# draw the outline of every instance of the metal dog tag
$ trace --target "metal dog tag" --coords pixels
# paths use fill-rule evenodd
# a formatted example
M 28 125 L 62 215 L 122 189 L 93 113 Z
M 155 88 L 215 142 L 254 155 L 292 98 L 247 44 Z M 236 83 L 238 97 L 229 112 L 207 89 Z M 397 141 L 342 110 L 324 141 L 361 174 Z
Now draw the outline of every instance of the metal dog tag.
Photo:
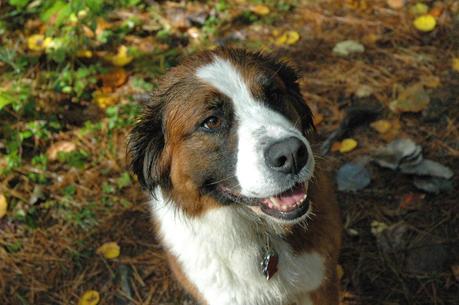
M 262 272 L 268 281 L 273 276 L 278 270 L 277 268 L 279 259 L 277 254 L 274 250 L 270 249 L 264 253 L 261 264 L 262 270 Z

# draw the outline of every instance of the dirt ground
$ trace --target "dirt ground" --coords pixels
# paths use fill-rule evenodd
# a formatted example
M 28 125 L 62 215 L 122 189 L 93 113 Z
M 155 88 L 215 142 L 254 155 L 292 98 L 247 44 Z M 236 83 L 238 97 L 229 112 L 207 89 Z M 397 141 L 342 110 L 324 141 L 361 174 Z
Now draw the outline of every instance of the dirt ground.
M 412 25 L 413 17 L 406 10 L 391 10 L 384 1 L 359 6 L 360 0 L 352 7 L 321 2 L 307 1 L 298 5 L 282 19 L 264 26 L 234 22 L 221 30 L 221 38 L 227 45 L 263 49 L 287 58 L 302 73 L 301 86 L 305 99 L 315 114 L 319 137 L 323 141 L 342 121 L 348 108 L 363 104 L 378 110 L 378 119 L 386 119 L 394 124 L 388 134 L 379 134 L 366 123 L 350 131 L 346 137 L 358 140 L 358 147 L 349 153 L 332 151 L 325 155 L 333 180 L 338 168 L 346 162 L 369 156 L 375 149 L 397 138 L 409 138 L 421 146 L 425 157 L 440 162 L 454 171 L 453 189 L 437 194 L 424 193 L 413 186 L 413 177 L 367 163 L 373 178 L 369 186 L 356 192 L 337 192 L 344 228 L 340 265 L 342 269 L 342 304 L 426 304 L 451 305 L 459 303 L 458 267 L 459 261 L 458 177 L 459 159 L 458 125 L 459 103 L 459 73 L 451 69 L 451 59 L 459 56 L 459 21 L 449 14 L 442 15 L 437 29 L 429 33 L 418 32 Z M 38 220 L 33 230 L 25 230 L 21 221 L 5 218 L 0 218 L 0 303 L 5 305 L 28 304 L 76 304 L 85 290 L 96 290 L 101 294 L 100 304 L 195 304 L 176 284 L 166 264 L 164 254 L 153 233 L 145 196 L 135 182 L 109 193 L 103 187 L 103 181 L 114 181 L 126 168 L 126 142 L 129 126 L 110 132 L 103 128 L 87 136 L 80 133 L 81 126 L 76 125 L 56 136 L 55 141 L 70 140 L 87 150 L 95 161 L 82 169 L 69 168 L 58 163 L 51 164 L 46 173 L 54 181 L 43 190 L 80 211 L 90 208 L 94 221 L 86 226 L 77 226 L 59 215 L 60 209 L 38 208 Z M 397 113 L 390 110 L 389 105 L 405 87 L 421 82 L 430 97 L 430 106 L 418 113 Z M 27 202 L 35 187 L 26 174 L 33 169 L 27 164 L 2 179 L 2 186 L 9 189 L 9 196 Z M 366 47 L 364 52 L 342 57 L 334 55 L 332 51 L 337 42 L 350 39 L 359 41 Z M 282 31 L 297 30 L 301 38 L 298 42 L 286 46 L 273 43 L 273 30 Z M 95 252 L 101 243 L 116 241 L 121 249 L 121 256 L 112 260 L 104 259 Z M 74 195 L 79 201 L 70 201 L 59 191 L 70 184 L 77 185 Z M 6 246 L 14 244 L 19 239 L 22 247 L 16 251 L 7 250 Z M 357 94 L 363 86 L 372 90 L 367 94 Z M 397 249 L 386 247 L 391 242 L 400 245 Z M 386 229 L 375 233 L 377 225 Z

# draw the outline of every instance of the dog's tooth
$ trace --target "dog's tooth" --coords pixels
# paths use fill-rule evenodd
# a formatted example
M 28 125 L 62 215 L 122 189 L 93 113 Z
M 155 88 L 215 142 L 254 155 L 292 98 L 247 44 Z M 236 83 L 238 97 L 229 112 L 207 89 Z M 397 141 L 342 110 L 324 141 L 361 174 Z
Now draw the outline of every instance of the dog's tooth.
M 279 201 L 274 197 L 271 197 L 269 198 L 271 202 L 272 202 L 275 207 L 280 207 L 281 205 Z

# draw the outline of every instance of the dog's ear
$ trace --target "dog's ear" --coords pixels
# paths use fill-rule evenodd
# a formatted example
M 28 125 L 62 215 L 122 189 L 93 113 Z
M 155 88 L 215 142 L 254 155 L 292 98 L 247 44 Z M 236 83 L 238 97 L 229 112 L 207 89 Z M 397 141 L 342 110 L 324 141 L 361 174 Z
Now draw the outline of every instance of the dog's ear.
M 301 121 L 302 127 L 304 133 L 309 133 L 316 130 L 313 122 L 313 117 L 312 112 L 309 107 L 304 100 L 300 90 L 298 82 L 299 78 L 298 76 L 298 72 L 287 63 L 283 62 L 276 62 L 275 65 L 279 75 L 283 81 L 287 89 L 289 94 L 292 99 L 292 103 L 296 110 L 300 115 L 302 119 Z
M 153 192 L 157 185 L 167 185 L 168 177 L 167 170 L 163 167 L 162 156 L 165 145 L 165 138 L 163 130 L 163 103 L 161 103 L 160 98 L 152 95 L 144 104 L 144 109 L 138 121 L 133 128 L 129 136 L 128 151 L 130 162 L 130 168 L 137 176 L 139 181 L 143 188 Z

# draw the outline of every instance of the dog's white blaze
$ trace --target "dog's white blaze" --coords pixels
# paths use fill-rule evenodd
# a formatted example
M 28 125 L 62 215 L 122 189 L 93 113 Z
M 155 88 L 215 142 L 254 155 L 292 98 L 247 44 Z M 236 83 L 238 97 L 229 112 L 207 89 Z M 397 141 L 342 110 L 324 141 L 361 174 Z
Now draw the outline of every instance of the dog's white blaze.
M 159 189 L 156 190 L 156 198 L 150 202 L 153 214 L 159 223 L 159 233 L 165 246 L 177 259 L 184 273 L 210 305 L 288 305 L 294 303 L 301 305 L 311 305 L 309 293 L 319 287 L 325 276 L 324 259 L 316 252 L 305 253 L 298 255 L 294 253 L 288 243 L 279 238 L 271 242 L 279 254 L 278 272 L 269 281 L 265 279 L 260 270 L 260 252 L 264 244 L 263 237 L 257 234 L 257 227 L 251 219 L 245 217 L 240 209 L 233 206 L 210 210 L 205 214 L 198 217 L 189 217 L 172 202 L 166 200 Z
M 285 189 L 285 184 L 281 185 L 272 176 L 264 161 L 262 138 L 280 139 L 295 136 L 303 140 L 306 145 L 309 156 L 313 156 L 309 143 L 302 135 L 283 115 L 268 108 L 254 98 L 247 86 L 242 76 L 233 64 L 223 58 L 215 57 L 213 62 L 199 68 L 196 73 L 197 77 L 211 85 L 230 98 L 234 104 L 235 114 L 239 124 L 238 131 L 238 146 L 236 170 L 236 176 L 240 185 L 242 195 L 261 198 L 277 194 Z M 300 176 L 305 180 L 311 177 L 314 166 L 314 158 L 310 157 Z

